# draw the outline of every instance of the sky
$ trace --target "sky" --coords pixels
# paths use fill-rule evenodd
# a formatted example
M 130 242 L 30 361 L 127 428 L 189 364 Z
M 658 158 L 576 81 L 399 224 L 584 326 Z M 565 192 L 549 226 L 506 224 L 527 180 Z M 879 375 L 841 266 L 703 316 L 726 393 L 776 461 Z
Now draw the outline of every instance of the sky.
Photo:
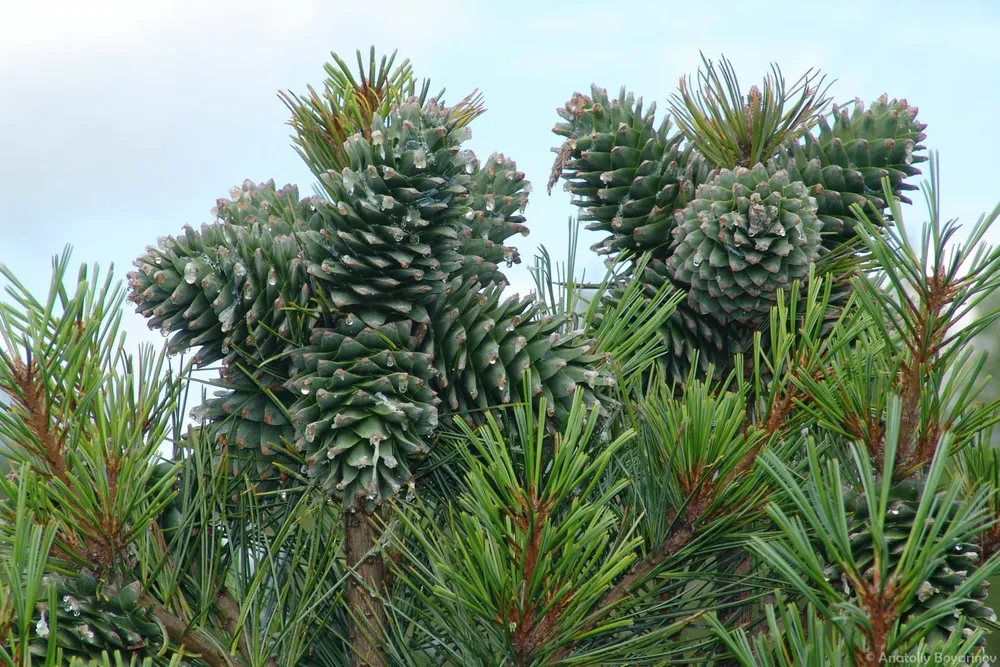
M 497 150 L 513 158 L 535 186 L 527 214 L 531 235 L 517 240 L 524 263 L 509 272 L 515 291 L 527 292 L 532 283 L 526 267 L 543 244 L 556 260 L 566 257 L 569 195 L 558 188 L 547 197 L 544 186 L 553 159 L 555 109 L 594 83 L 616 92 L 623 85 L 664 109 L 681 76 L 697 72 L 700 50 L 714 60 L 722 53 L 733 62 L 745 89 L 761 80 L 771 62 L 777 62 L 790 82 L 812 67 L 837 80 L 830 92 L 837 101 L 872 100 L 884 92 L 920 106 L 919 118 L 928 124 L 926 146 L 940 152 L 944 210 L 968 223 L 1000 202 L 1000 180 L 994 167 L 996 139 L 990 121 L 1000 105 L 1000 5 L 993 2 L 920 2 L 756 3 L 715 0 L 710 9 L 693 2 L 521 2 L 283 0 L 279 2 L 63 0 L 0 0 L 0 202 L 0 260 L 40 296 L 49 288 L 51 257 L 70 244 L 75 262 L 112 264 L 122 280 L 146 244 L 208 221 L 214 201 L 246 178 L 296 184 L 311 195 L 313 178 L 290 146 L 287 111 L 276 91 L 303 92 L 308 85 L 320 86 L 331 50 L 353 63 L 354 50 L 374 44 L 381 54 L 396 49 L 453 102 L 478 87 L 489 111 L 474 122 L 470 146 L 482 159 Z M 598 235 L 583 233 L 578 263 L 592 279 L 603 275 L 602 263 L 587 249 Z M 131 311 L 124 321 L 131 340 L 160 342 Z M 908 227 L 918 228 L 925 218 L 922 204 L 906 212 Z M 990 238 L 1000 242 L 1000 227 Z

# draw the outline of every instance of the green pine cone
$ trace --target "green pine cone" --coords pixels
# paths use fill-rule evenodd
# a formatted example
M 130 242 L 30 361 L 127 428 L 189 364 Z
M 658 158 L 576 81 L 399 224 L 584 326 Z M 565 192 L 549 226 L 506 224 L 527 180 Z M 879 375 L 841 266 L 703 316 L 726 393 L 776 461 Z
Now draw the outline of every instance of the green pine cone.
M 666 119 L 654 128 L 655 102 L 643 113 L 643 103 L 622 88 L 619 99 L 609 100 L 606 90 L 592 86 L 593 98 L 577 93 L 558 113 L 568 122 L 556 124 L 552 132 L 566 138 L 556 161 L 549 187 L 561 176 L 574 197 L 573 204 L 582 208 L 579 220 L 591 222 L 586 229 L 605 232 L 610 235 L 592 248 L 600 254 L 615 256 L 624 250 L 640 253 L 669 246 L 674 225 L 673 213 L 693 198 L 696 186 L 708 179 L 708 165 L 690 146 L 681 150 L 682 136 L 666 137 L 671 125 Z
M 137 305 L 137 312 L 148 318 L 148 326 L 170 337 L 169 350 L 174 353 L 200 347 L 196 360 L 201 367 L 224 358 L 237 359 L 237 348 L 252 351 L 257 358 L 266 359 L 281 349 L 280 336 L 288 336 L 289 325 L 284 294 L 292 293 L 303 305 L 310 298 L 304 270 L 296 257 L 298 250 L 288 220 L 316 219 L 315 199 L 299 200 L 297 189 L 289 185 L 276 191 L 271 181 L 257 186 L 245 180 L 242 186 L 230 189 L 231 199 L 219 199 L 214 210 L 219 222 L 202 226 L 200 233 L 186 226 L 182 236 L 161 238 L 158 248 L 148 247 L 146 253 L 135 261 L 138 271 L 130 273 L 131 298 Z
M 469 187 L 468 209 L 463 215 L 464 226 L 459 239 L 459 252 L 463 257 L 463 264 L 459 274 L 465 279 L 474 279 L 484 285 L 507 284 L 506 276 L 499 270 L 500 262 L 505 263 L 508 268 L 521 262 L 516 248 L 503 245 L 505 241 L 516 234 L 528 235 L 524 214 L 532 184 L 524 178 L 524 173 L 516 170 L 516 164 L 502 154 L 493 153 L 485 164 L 476 169 Z M 469 163 L 475 164 L 475 156 L 468 156 Z
M 160 626 L 153 618 L 151 613 L 137 605 L 138 593 L 134 588 L 125 588 L 111 596 L 104 593 L 93 576 L 83 573 L 74 580 L 57 575 L 49 575 L 45 578 L 57 586 L 57 607 L 51 610 L 44 599 L 37 604 L 29 650 L 32 655 L 43 659 L 47 651 L 53 614 L 56 619 L 57 644 L 63 651 L 65 657 L 100 660 L 102 651 L 117 651 L 127 656 L 155 658 L 163 640 Z
M 824 225 L 825 244 L 829 247 L 854 238 L 856 218 L 850 207 L 855 203 L 867 211 L 872 206 L 881 213 L 887 208 L 881 181 L 884 176 L 889 178 L 894 195 L 906 204 L 911 202 L 903 193 L 919 188 L 905 180 L 922 172 L 913 165 L 927 160 L 927 156 L 919 154 L 925 147 L 919 144 L 927 137 L 923 131 L 927 125 L 916 121 L 918 109 L 908 105 L 906 100 L 890 100 L 883 94 L 867 111 L 859 100 L 850 116 L 845 108 L 833 107 L 833 127 L 824 117 L 820 120 L 818 137 L 805 133 L 802 142 L 791 143 L 776 159 L 777 166 L 788 170 L 791 180 L 803 180 L 817 201 L 817 213 Z
M 702 315 L 683 300 L 660 329 L 660 335 L 667 353 L 658 360 L 664 379 L 682 385 L 688 378 L 691 368 L 692 353 L 698 352 L 696 377 L 707 378 L 710 365 L 715 378 L 721 378 L 731 366 L 733 355 L 740 351 L 741 333 L 735 325 L 724 326 L 711 317 Z M 664 261 L 654 259 L 647 264 L 643 276 L 644 290 L 651 299 L 665 283 L 672 282 L 672 273 Z M 617 284 L 612 284 L 604 297 L 606 307 L 600 310 L 612 309 L 621 297 L 630 274 L 625 273 Z
M 428 322 L 427 308 L 442 291 L 446 280 L 462 267 L 463 258 L 459 251 L 459 236 L 468 210 L 468 186 L 476 167 L 474 156 L 458 151 L 469 132 L 449 110 L 430 103 L 422 107 L 412 100 L 392 111 L 385 122 L 376 118 L 370 141 L 359 135 L 352 136 L 344 146 L 352 164 L 341 173 L 325 173 L 320 180 L 333 202 L 318 205 L 325 227 L 299 235 L 306 242 L 305 257 L 309 273 L 319 279 L 331 306 L 342 312 L 370 311 L 423 323 Z
M 923 613 L 933 606 L 947 601 L 978 565 L 980 558 L 979 547 L 971 543 L 957 543 L 949 545 L 948 554 L 930 577 L 919 585 L 914 601 L 900 614 L 902 623 Z M 894 487 L 890 495 L 884 530 L 890 561 L 887 565 L 888 572 L 895 568 L 895 559 L 901 556 L 913 528 L 918 505 L 924 490 L 924 484 L 917 480 L 907 480 Z M 939 620 L 927 639 L 929 644 L 944 641 L 957 627 L 969 635 L 977 625 L 977 618 L 996 622 L 996 614 L 983 603 L 987 596 L 988 580 L 970 595 L 971 600 L 954 604 L 954 613 Z M 851 489 L 845 492 L 845 507 L 848 512 L 849 532 L 855 561 L 863 575 L 873 562 L 872 540 L 867 503 Z M 830 581 L 841 586 L 847 595 L 853 595 L 850 585 L 837 566 L 830 566 L 824 573 Z M 956 502 L 947 516 L 952 517 L 963 510 L 961 504 Z M 959 626 L 959 615 L 964 616 L 964 624 Z M 985 637 L 980 640 L 980 645 L 985 645 Z
M 698 189 L 697 198 L 676 215 L 673 252 L 667 263 L 676 281 L 689 286 L 688 303 L 697 313 L 714 317 L 722 324 L 735 323 L 753 326 L 765 320 L 780 288 L 788 289 L 793 281 L 807 278 L 810 266 L 820 255 L 822 224 L 815 215 L 816 203 L 802 182 L 791 181 L 787 172 L 757 164 L 751 169 L 721 170 L 716 178 Z
M 297 189 L 289 185 L 276 192 L 272 182 L 257 185 L 247 181 L 230 191 L 231 199 L 219 199 L 214 210 L 219 222 L 203 226 L 200 233 L 187 226 L 182 236 L 160 239 L 159 249 L 149 249 L 136 263 L 140 270 L 130 275 L 133 297 L 139 313 L 149 317 L 149 326 L 172 336 L 168 345 L 172 353 L 200 347 L 193 360 L 201 367 L 222 360 L 220 394 L 192 412 L 206 422 L 211 433 L 220 446 L 228 446 L 235 473 L 245 472 L 269 489 L 286 484 L 295 459 L 287 453 L 287 444 L 294 441 L 294 431 L 282 410 L 294 403 L 294 397 L 282 386 L 287 379 L 279 362 L 268 361 L 280 353 L 292 331 L 309 325 L 300 314 L 289 309 L 287 294 L 293 295 L 292 304 L 308 305 L 311 291 L 293 231 L 314 228 L 321 224 L 313 198 L 299 201 Z M 274 400 L 261 392 L 261 387 L 271 390 Z
M 372 507 L 411 483 L 410 460 L 427 454 L 426 436 L 438 425 L 438 399 L 428 383 L 433 374 L 432 357 L 416 350 L 426 327 L 407 320 L 389 322 L 372 316 L 365 320 L 348 313 L 334 328 L 314 328 L 308 346 L 293 350 L 291 358 L 295 373 L 285 386 L 299 397 L 291 408 L 297 432 L 295 445 L 305 459 L 303 471 L 330 494 L 342 494 L 348 507 Z
M 272 490 L 288 484 L 291 472 L 297 468 L 297 456 L 288 449 L 295 440 L 295 429 L 287 415 L 297 397 L 284 386 L 289 378 L 277 371 L 274 364 L 263 366 L 253 366 L 250 360 L 235 364 L 227 363 L 228 359 L 223 361 L 219 385 L 223 390 L 192 411 L 192 416 L 207 422 L 208 431 L 219 447 L 227 447 L 229 459 L 234 475 L 246 474 L 257 483 L 259 491 Z
M 448 412 L 460 415 L 472 426 L 482 424 L 491 408 L 523 400 L 521 382 L 524 371 L 530 372 L 532 396 L 545 397 L 549 417 L 561 420 L 567 415 L 576 391 L 582 391 L 588 405 L 598 401 L 597 391 L 614 383 L 612 377 L 597 370 L 604 362 L 603 357 L 587 353 L 589 342 L 582 339 L 580 331 L 562 332 L 564 319 L 541 315 L 541 305 L 534 303 L 534 297 L 521 298 L 516 294 L 501 301 L 500 287 L 484 288 L 475 281 L 464 283 L 458 278 L 452 284 L 447 296 L 433 317 L 433 353 L 436 372 L 435 384 Z

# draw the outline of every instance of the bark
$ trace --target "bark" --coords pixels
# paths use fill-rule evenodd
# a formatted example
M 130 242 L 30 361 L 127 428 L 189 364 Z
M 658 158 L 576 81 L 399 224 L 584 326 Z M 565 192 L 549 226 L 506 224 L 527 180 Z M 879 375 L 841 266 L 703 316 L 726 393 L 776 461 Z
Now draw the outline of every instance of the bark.
M 239 605 L 228 591 L 222 591 L 217 597 L 216 602 L 216 606 L 224 622 L 225 626 L 231 637 L 238 637 L 238 647 L 240 652 L 244 657 L 249 658 L 250 656 L 245 634 L 239 627 L 239 619 L 241 612 Z
M 212 667 L 231 667 L 235 664 L 230 656 L 218 648 L 215 644 L 195 630 L 189 628 L 188 623 L 173 615 L 157 602 L 147 596 L 142 596 L 139 601 L 141 607 L 151 607 L 153 615 L 161 622 L 171 640 L 177 644 L 182 646 L 190 653 L 197 654 L 201 660 Z
M 361 512 L 349 512 L 344 514 L 345 528 L 345 543 L 347 566 L 353 570 L 353 575 L 347 578 L 348 634 L 352 655 L 352 664 L 356 667 L 388 667 L 389 663 L 384 647 L 384 635 L 386 624 L 386 616 L 381 597 L 385 589 L 385 566 L 380 551 L 376 550 L 370 554 L 378 539 L 379 529 L 372 516 Z
M 635 563 L 618 584 L 611 588 L 603 597 L 598 607 L 602 609 L 607 609 L 612 605 L 629 597 L 637 584 L 644 579 L 666 559 L 670 557 L 690 542 L 694 535 L 692 528 L 687 525 L 681 525 L 665 542 L 658 550 L 645 558 Z

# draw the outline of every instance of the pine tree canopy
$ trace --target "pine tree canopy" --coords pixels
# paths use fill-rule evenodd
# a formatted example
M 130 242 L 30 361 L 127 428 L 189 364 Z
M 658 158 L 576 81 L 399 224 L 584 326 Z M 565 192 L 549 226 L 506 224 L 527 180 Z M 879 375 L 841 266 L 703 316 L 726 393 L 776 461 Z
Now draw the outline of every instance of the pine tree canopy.
M 292 145 L 317 180 L 313 197 L 290 185 L 245 180 L 216 202 L 205 225 L 171 230 L 140 252 L 128 275 L 55 257 L 49 292 L 36 295 L 0 263 L 7 289 L 0 308 L 0 664 L 123 667 L 401 667 L 656 665 L 776 667 L 988 662 L 997 620 L 988 586 L 1000 575 L 1000 452 L 992 436 L 1000 411 L 983 344 L 999 319 L 1000 251 L 984 243 L 1000 207 L 963 227 L 944 212 L 938 155 L 927 153 L 916 106 L 887 96 L 850 108 L 831 103 L 823 77 L 811 70 L 788 86 L 778 66 L 745 93 L 726 58 L 680 80 L 667 118 L 627 90 L 575 92 L 558 114 L 550 189 L 561 181 L 572 196 L 569 260 L 559 265 L 543 247 L 530 270 L 538 289 L 526 296 L 510 294 L 505 270 L 522 261 L 512 239 L 526 234 L 530 184 L 511 156 L 477 155 L 466 146 L 485 101 L 477 91 L 449 103 L 395 53 L 380 58 L 374 48 L 353 67 L 335 54 L 320 87 L 279 95 L 291 114 Z M 581 224 L 603 236 L 592 248 L 608 265 L 601 281 L 584 283 L 574 263 Z M 122 325 L 126 304 L 167 339 L 162 346 L 128 346 Z M 907 208 L 920 189 L 926 218 Z

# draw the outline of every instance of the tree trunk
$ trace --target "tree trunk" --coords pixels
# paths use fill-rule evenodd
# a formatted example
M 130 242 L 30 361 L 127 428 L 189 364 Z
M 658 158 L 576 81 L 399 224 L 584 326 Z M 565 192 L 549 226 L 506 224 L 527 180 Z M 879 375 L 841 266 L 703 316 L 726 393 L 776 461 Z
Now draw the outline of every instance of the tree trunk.
M 377 541 L 380 529 L 373 520 L 374 516 L 361 512 L 347 512 L 344 516 L 347 567 L 353 569 L 354 575 L 347 578 L 348 634 L 352 656 L 352 664 L 356 667 L 388 667 L 388 660 L 384 647 L 384 635 L 386 624 L 386 617 L 381 597 L 384 592 L 385 568 L 380 551 L 367 555 Z

